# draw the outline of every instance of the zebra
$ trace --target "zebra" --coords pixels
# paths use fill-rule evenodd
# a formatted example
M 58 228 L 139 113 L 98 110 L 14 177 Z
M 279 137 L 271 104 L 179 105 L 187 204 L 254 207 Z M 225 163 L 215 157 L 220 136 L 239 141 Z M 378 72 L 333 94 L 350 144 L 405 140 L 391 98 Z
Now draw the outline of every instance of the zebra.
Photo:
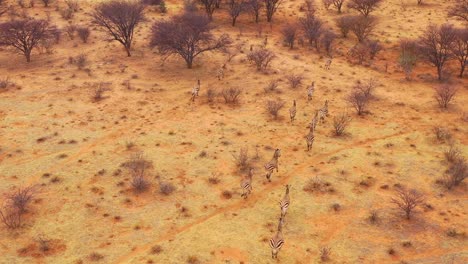
M 320 109 L 319 110 L 319 119 L 323 122 L 326 116 L 327 118 L 328 114 L 328 100 L 326 100 L 324 106 Z
M 325 69 L 328 70 L 329 70 L 332 62 L 332 59 L 331 58 L 327 59 L 327 60 L 325 64 Z
M 241 197 L 246 198 L 249 196 L 252 190 L 252 180 L 254 169 L 252 168 L 250 168 L 247 178 L 244 179 L 241 184 L 241 188 L 243 189 L 243 193 L 242 193 Z
M 270 183 L 271 182 L 271 178 L 270 180 L 271 174 L 272 174 L 274 169 L 276 168 L 277 173 L 278 171 L 278 159 L 281 155 L 281 153 L 280 149 L 276 149 L 274 153 L 273 157 L 270 162 L 269 162 L 263 167 L 267 170 L 266 177 Z
M 315 81 L 314 83 L 313 81 L 311 85 L 307 87 L 307 91 L 308 101 L 311 101 L 314 93 L 315 87 L 314 89 L 315 85 Z
M 313 117 L 309 126 L 310 130 L 310 131 L 315 130 L 316 126 L 318 122 L 318 111 L 315 111 L 314 117 Z
M 289 188 L 291 186 L 287 185 L 286 184 L 286 189 L 285 194 L 282 200 L 279 202 L 281 211 L 281 218 L 285 217 L 286 214 L 289 206 L 290 205 Z
M 283 222 L 282 218 L 280 218 L 276 235 L 270 239 L 269 243 L 272 251 L 272 257 L 273 259 L 277 259 L 277 256 L 279 251 L 283 245 L 284 243 L 284 241 L 282 233 L 282 222 Z
M 195 101 L 195 96 L 196 98 L 199 94 L 200 86 L 200 80 L 198 79 L 197 85 L 195 85 L 192 89 L 191 96 L 191 100 L 192 102 Z
M 293 100 L 293 106 L 289 109 L 291 124 L 294 120 L 296 115 L 296 100 Z
M 216 77 L 219 79 L 217 80 L 222 80 L 224 77 L 224 72 L 226 68 L 226 64 L 223 64 L 223 66 L 217 70 Z
M 312 148 L 314 140 L 315 139 L 313 126 L 312 126 L 309 132 L 306 137 L 307 147 L 307 151 L 310 151 Z

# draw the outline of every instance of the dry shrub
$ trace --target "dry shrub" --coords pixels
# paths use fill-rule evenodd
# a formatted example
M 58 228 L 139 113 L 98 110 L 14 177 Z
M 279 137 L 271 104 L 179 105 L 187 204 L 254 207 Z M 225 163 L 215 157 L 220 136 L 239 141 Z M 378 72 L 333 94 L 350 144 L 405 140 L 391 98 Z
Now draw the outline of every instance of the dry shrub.
M 410 219 L 412 213 L 416 207 L 422 205 L 425 200 L 424 195 L 416 191 L 417 190 L 398 189 L 395 197 L 391 199 L 391 202 L 397 205 L 397 207 L 405 213 L 406 219 Z
M 327 247 L 322 247 L 320 250 L 320 257 L 321 261 L 326 262 L 330 260 L 331 250 L 331 248 Z
M 242 89 L 230 87 L 232 88 L 224 88 L 221 92 L 221 96 L 223 97 L 226 104 L 236 104 L 238 101 L 239 97 L 241 94 L 241 90 Z
M 357 16 L 353 16 L 350 29 L 354 34 L 357 38 L 359 42 L 364 42 L 374 30 L 377 24 L 377 19 L 373 17 Z
M 37 187 L 35 186 L 28 186 L 30 187 L 20 188 L 7 195 L 7 201 L 11 207 L 15 208 L 20 214 L 24 214 L 27 210 L 28 205 L 32 202 L 32 200 L 37 193 Z
M 168 196 L 169 195 L 173 192 L 174 192 L 176 188 L 175 187 L 172 183 L 168 182 L 159 181 L 159 192 L 164 195 Z
M 274 53 L 271 51 L 267 49 L 260 49 L 258 50 L 252 51 L 247 54 L 247 58 L 249 62 L 255 64 L 258 71 L 265 71 L 268 67 L 272 60 L 276 57 Z
M 86 67 L 89 63 L 88 59 L 86 54 L 80 54 L 75 57 L 69 57 L 69 63 L 72 64 L 76 65 L 78 68 L 79 69 L 81 70 Z
M 104 257 L 103 255 L 96 252 L 92 252 L 87 258 L 90 260 L 88 261 L 95 262 L 100 261 L 105 258 Z
M 344 133 L 346 128 L 349 124 L 352 118 L 346 113 L 342 113 L 337 116 L 335 116 L 333 120 L 334 132 L 335 136 L 342 136 Z
M 127 168 L 132 178 L 131 183 L 133 190 L 137 193 L 141 193 L 147 190 L 149 186 L 149 181 L 145 178 L 146 174 L 146 170 L 151 167 L 151 162 L 147 161 L 143 156 L 143 152 L 139 152 L 132 155 L 128 161 L 122 165 Z
M 79 37 L 82 41 L 83 43 L 87 43 L 89 37 L 91 33 L 90 29 L 87 27 L 81 26 L 83 27 L 78 27 L 77 26 L 76 31 Z
M 363 81 L 358 81 L 354 87 L 354 89 L 360 91 L 368 100 L 373 99 L 373 93 L 378 84 L 377 80 L 373 78 L 368 79 Z
M 468 165 L 465 159 L 461 157 L 460 157 L 452 163 L 449 168 L 448 173 L 445 178 L 444 180 L 444 184 L 449 190 L 461 184 L 468 175 Z
M 102 82 L 97 85 L 97 86 L 92 92 L 92 98 L 91 98 L 93 102 L 98 102 L 104 99 L 104 92 L 109 91 L 110 89 L 109 87 L 110 83 L 106 83 Z
M 317 175 L 316 177 L 309 179 L 303 189 L 306 192 L 322 192 L 328 184 L 323 182 Z
M 238 155 L 233 155 L 237 167 L 240 172 L 247 172 L 251 166 L 251 161 L 252 161 L 248 154 L 248 148 L 246 147 L 242 147 L 239 152 Z
M 287 24 L 281 28 L 281 33 L 283 37 L 283 40 L 286 46 L 287 46 L 291 49 L 293 49 L 298 30 L 298 26 L 295 24 Z
M 450 132 L 450 131 L 445 128 L 437 126 L 433 128 L 433 131 L 437 140 L 440 142 L 449 142 L 452 140 L 452 136 Z
M 0 220 L 7 228 L 11 229 L 15 229 L 21 227 L 22 221 L 22 215 L 17 208 L 15 208 L 10 205 L 6 205 L 2 208 L 0 208 Z
M 217 95 L 216 90 L 213 88 L 208 88 L 206 92 L 206 98 L 208 103 L 212 103 L 214 102 Z
M 289 83 L 291 88 L 293 89 L 297 88 L 301 85 L 304 78 L 302 75 L 298 74 L 293 74 L 286 76 L 286 80 L 287 79 Z
M 36 239 L 36 240 L 38 244 L 39 250 L 43 252 L 49 251 L 50 247 L 49 243 L 50 243 L 51 240 L 47 238 L 47 237 L 43 235 L 39 235 Z
M 77 27 L 75 25 L 71 24 L 65 27 L 65 31 L 67 35 L 70 39 L 71 40 L 73 40 L 75 36 L 75 31 L 76 33 Z
M 448 162 L 452 163 L 456 161 L 461 158 L 461 153 L 459 149 L 459 148 L 456 147 L 455 144 L 450 144 L 449 148 L 444 152 L 444 155 L 446 159 Z
M 267 101 L 266 108 L 267 112 L 275 119 L 277 119 L 278 118 L 279 110 L 283 108 L 285 103 L 285 102 L 279 99 L 275 100 L 277 101 L 269 100 Z
M 375 210 L 371 210 L 369 214 L 368 219 L 371 224 L 377 224 L 380 220 L 378 213 L 379 212 Z
M 197 264 L 201 263 L 198 258 L 199 257 L 193 256 L 189 256 L 187 259 L 187 264 Z
M 333 46 L 333 42 L 334 42 L 336 38 L 336 34 L 333 31 L 329 30 L 325 30 L 322 34 L 322 36 L 320 40 L 321 42 L 322 47 L 325 48 L 326 53 L 330 56 L 332 54 Z
M 435 97 L 440 107 L 445 109 L 448 108 L 449 103 L 453 100 L 455 95 L 456 95 L 457 89 L 455 86 L 451 85 L 440 85 L 442 86 L 435 87 L 435 93 L 436 91 Z
M 371 60 L 375 58 L 375 57 L 383 48 L 379 41 L 374 40 L 370 40 L 366 42 L 366 46 L 368 47 L 369 51 L 370 58 Z
M 361 114 L 365 113 L 367 105 L 369 101 L 369 100 L 362 92 L 358 90 L 353 90 L 346 98 L 347 102 L 355 109 L 358 115 L 363 115 Z
M 64 8 L 59 11 L 60 14 L 63 19 L 68 20 L 72 19 L 74 17 L 74 13 L 75 13 L 72 9 L 68 8 Z
M 266 93 L 272 92 L 277 90 L 279 81 L 277 80 L 271 80 L 266 87 L 264 87 L 265 94 Z
M 0 90 L 2 89 L 6 89 L 10 84 L 9 78 L 7 77 L 0 79 Z
M 349 15 L 339 17 L 336 21 L 336 24 L 340 31 L 342 35 L 342 37 L 346 38 L 347 37 L 349 32 L 350 32 L 353 20 L 353 16 Z
M 67 5 L 68 9 L 72 10 L 74 12 L 78 12 L 80 8 L 79 5 L 79 1 L 77 0 L 65 0 L 65 4 Z

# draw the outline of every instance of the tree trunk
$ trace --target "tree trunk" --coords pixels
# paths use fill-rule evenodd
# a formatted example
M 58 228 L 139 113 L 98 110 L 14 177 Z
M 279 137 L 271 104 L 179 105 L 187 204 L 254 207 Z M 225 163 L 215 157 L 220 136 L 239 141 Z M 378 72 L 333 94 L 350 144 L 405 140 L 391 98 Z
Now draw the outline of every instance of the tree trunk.
M 257 12 L 255 15 L 255 21 L 258 25 L 259 21 L 259 15 Z
M 128 57 L 131 57 L 130 47 L 129 46 L 125 46 L 125 47 L 127 54 Z
M 186 60 L 187 68 L 190 69 L 192 69 L 193 62 L 193 58 L 189 58 L 187 59 Z
M 233 18 L 232 19 L 232 26 L 234 27 L 235 26 L 237 17 Z
M 26 60 L 28 63 L 32 60 L 30 60 L 31 51 L 25 51 L 24 56 L 25 54 Z
M 461 68 L 459 76 L 461 78 L 463 78 L 464 71 L 465 67 L 465 63 L 461 63 Z
M 441 81 L 442 79 L 442 67 L 441 66 L 437 66 L 437 68 L 438 80 Z

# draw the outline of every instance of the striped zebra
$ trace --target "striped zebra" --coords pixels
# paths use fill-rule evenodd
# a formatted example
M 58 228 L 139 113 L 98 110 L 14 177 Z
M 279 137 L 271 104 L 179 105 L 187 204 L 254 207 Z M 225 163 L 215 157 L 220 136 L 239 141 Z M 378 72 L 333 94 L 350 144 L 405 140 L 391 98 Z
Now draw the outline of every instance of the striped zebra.
M 252 180 L 254 169 L 252 168 L 250 168 L 249 172 L 246 178 L 242 181 L 241 186 L 242 190 L 243 188 L 243 192 L 241 196 L 241 197 L 246 198 L 249 196 L 252 191 Z
M 318 111 L 315 111 L 314 117 L 313 117 L 309 126 L 310 131 L 314 130 L 315 132 L 316 126 L 317 124 L 319 119 L 318 118 Z
M 315 87 L 315 82 L 311 82 L 313 83 L 311 85 L 307 87 L 307 93 L 308 101 L 311 101 L 314 93 Z
M 331 58 L 327 59 L 327 60 L 325 64 L 325 69 L 328 70 L 329 70 L 332 62 L 332 59 Z
M 274 237 L 271 238 L 269 242 L 271 250 L 272 250 L 272 257 L 273 259 L 277 259 L 277 256 L 280 250 L 284 243 L 284 241 L 282 233 L 282 219 L 281 217 L 278 226 L 277 232 Z
M 216 77 L 219 79 L 217 80 L 222 80 L 224 77 L 224 72 L 226 68 L 226 64 L 223 64 L 223 66 L 217 70 Z
M 284 218 L 287 212 L 288 208 L 290 204 L 289 189 L 290 186 L 289 185 L 285 185 L 286 189 L 285 194 L 282 200 L 279 202 L 281 210 L 281 218 Z
M 324 106 L 320 109 L 319 110 L 319 118 L 321 122 L 323 122 L 326 116 L 327 118 L 328 114 L 328 100 L 326 100 Z
M 195 101 L 195 96 L 196 98 L 199 94 L 200 86 L 200 80 L 198 80 L 197 82 L 197 86 L 196 84 L 192 89 L 191 96 L 191 100 L 192 102 Z
M 271 178 L 270 180 L 271 174 L 272 174 L 274 169 L 276 168 L 277 173 L 278 171 L 278 159 L 281 155 L 281 153 L 280 149 L 276 149 L 274 153 L 273 157 L 270 162 L 266 163 L 264 167 L 267 172 L 266 175 L 266 177 L 270 183 L 271 182 Z
M 314 134 L 314 130 L 312 126 L 309 132 L 306 137 L 307 149 L 307 151 L 310 151 L 312 148 L 315 137 Z
M 294 120 L 296 115 L 296 100 L 293 100 L 293 106 L 289 109 L 291 124 Z

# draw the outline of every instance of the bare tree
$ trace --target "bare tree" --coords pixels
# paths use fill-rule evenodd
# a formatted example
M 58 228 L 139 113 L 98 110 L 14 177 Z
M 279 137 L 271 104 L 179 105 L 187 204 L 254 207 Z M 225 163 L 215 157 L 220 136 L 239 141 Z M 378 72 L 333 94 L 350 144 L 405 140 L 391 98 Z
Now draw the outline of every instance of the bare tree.
M 452 51 L 452 47 L 456 39 L 456 31 L 453 26 L 448 24 L 444 24 L 439 27 L 434 25 L 430 25 L 426 30 L 419 40 L 419 50 L 423 58 L 428 62 L 436 67 L 439 81 L 443 80 L 443 70 L 445 63 L 453 57 Z
M 345 1 L 346 0 L 324 0 L 326 1 L 330 1 L 332 5 L 333 4 L 334 5 L 338 12 L 339 13 L 340 13 L 343 11 L 341 10 L 343 5 Z
M 358 90 L 354 90 L 348 95 L 346 99 L 351 106 L 355 109 L 358 115 L 362 115 L 366 110 L 367 105 L 369 101 L 369 98 L 364 95 L 364 93 Z
M 38 46 L 42 41 L 54 38 L 54 33 L 57 29 L 49 24 L 46 20 L 28 19 L 24 19 L 22 20 L 14 20 L 0 24 L 0 45 L 9 46 L 23 53 L 27 62 L 30 62 L 32 50 Z
M 36 186 L 31 186 L 23 188 L 19 188 L 15 190 L 11 193 L 7 195 L 7 202 L 21 214 L 24 214 L 27 210 L 28 206 L 32 201 L 37 192 L 37 190 Z
M 308 13 L 306 17 L 300 19 L 299 21 L 302 28 L 303 33 L 304 31 L 304 36 L 308 41 L 310 45 L 314 44 L 316 49 L 318 50 L 319 48 L 319 40 L 321 35 L 323 31 L 322 28 L 323 22 L 318 18 L 314 15 L 310 13 Z
M 461 184 L 468 176 L 468 165 L 464 158 L 459 157 L 461 158 L 458 158 L 451 164 L 449 168 L 448 173 L 444 181 L 445 186 L 450 190 L 451 189 Z
M 369 52 L 370 58 L 371 60 L 375 58 L 375 57 L 382 49 L 383 48 L 379 41 L 373 40 L 368 40 L 366 43 L 367 47 L 369 48 Z
M 346 38 L 348 34 L 351 29 L 354 18 L 354 16 L 350 15 L 340 16 L 336 21 L 337 27 L 338 27 L 343 37 Z
M 249 9 L 253 15 L 255 19 L 256 24 L 257 23 L 259 22 L 260 12 L 263 6 L 263 0 L 247 0 L 247 4 Z
M 415 41 L 402 39 L 400 42 L 400 53 L 399 57 L 398 62 L 400 66 L 403 70 L 405 72 L 405 76 L 406 80 L 411 80 L 411 75 L 416 64 L 418 60 L 418 49 L 417 44 Z
M 256 65 L 258 71 L 265 71 L 268 67 L 272 60 L 276 57 L 274 53 L 271 51 L 267 49 L 261 49 L 257 50 L 254 50 L 247 54 L 247 59 L 252 63 Z
M 348 7 L 352 9 L 354 9 L 361 13 L 363 15 L 367 17 L 370 13 L 374 11 L 382 1 L 383 0 L 350 0 L 349 4 L 348 2 Z
M 230 17 L 231 15 L 232 22 L 232 26 L 235 26 L 237 18 L 239 17 L 241 13 L 245 10 L 246 6 L 246 2 L 243 1 L 245 0 L 229 0 L 228 5 L 228 10 Z
M 225 88 L 221 91 L 220 95 L 223 97 L 226 104 L 236 104 L 241 94 L 241 89 L 235 87 L 231 87 L 229 88 Z
M 188 68 L 192 68 L 193 62 L 196 57 L 204 52 L 220 50 L 231 44 L 231 40 L 227 34 L 222 35 L 216 39 L 211 32 L 213 27 L 210 24 L 210 20 L 205 16 L 192 12 L 174 16 L 171 20 L 155 22 L 152 28 L 150 47 L 157 47 L 159 52 L 165 56 L 178 55 L 184 59 Z
M 460 0 L 451 8 L 448 15 L 452 17 L 455 17 L 463 19 L 464 21 L 468 21 L 468 0 Z
M 350 30 L 354 33 L 357 38 L 359 42 L 361 42 L 365 41 L 375 28 L 377 23 L 377 21 L 374 17 L 358 16 L 353 16 L 353 19 L 349 22 L 351 22 L 351 26 Z
M 279 110 L 283 108 L 285 103 L 284 101 L 278 99 L 274 101 L 272 100 L 268 100 L 266 105 L 266 109 L 267 111 L 275 120 L 278 119 Z
M 369 54 L 368 46 L 363 43 L 359 43 L 354 46 L 353 46 L 349 52 L 349 55 L 354 58 L 357 59 L 359 64 L 362 64 Z
M 112 39 L 118 41 L 124 46 L 128 56 L 131 57 L 131 48 L 133 40 L 134 32 L 136 26 L 145 20 L 144 11 L 144 5 L 139 2 L 131 2 L 123 0 L 113 0 L 101 3 L 97 5 L 91 15 L 93 19 L 93 23 L 105 30 Z
M 266 12 L 267 22 L 271 22 L 273 16 L 276 12 L 283 0 L 264 0 L 265 4 Z
M 331 56 L 332 51 L 333 47 L 333 43 L 336 38 L 336 34 L 333 31 L 329 30 L 324 30 L 322 34 L 321 41 L 321 43 L 328 55 Z
M 282 27 L 281 31 L 283 38 L 285 44 L 291 49 L 295 48 L 294 47 L 295 40 L 297 35 L 298 27 L 296 24 L 291 24 L 287 23 L 286 25 Z
M 246 172 L 250 169 L 252 160 L 248 154 L 248 148 L 246 147 L 241 147 L 238 155 L 233 155 L 237 167 L 240 172 Z
M 82 26 L 76 28 L 76 31 L 79 37 L 82 41 L 83 43 L 87 43 L 89 37 L 91 33 L 90 29 L 88 27 Z
M 435 97 L 440 107 L 446 109 L 451 101 L 452 101 L 455 95 L 456 95 L 457 89 L 456 87 L 452 85 L 447 84 L 445 85 L 437 86 L 435 89 L 436 95 L 435 93 Z
M 342 136 L 344 133 L 347 127 L 352 119 L 347 113 L 340 113 L 339 115 L 334 117 L 333 121 L 334 131 L 335 136 Z
M 357 81 L 353 88 L 354 89 L 361 92 L 366 98 L 370 100 L 373 99 L 373 93 L 375 89 L 378 85 L 378 83 L 376 79 L 371 77 L 371 78 L 360 81 L 362 80 Z
M 12 207 L 8 205 L 6 205 L 2 207 L 4 208 L 0 208 L 0 220 L 7 228 L 11 229 L 15 229 L 21 227 L 22 221 L 22 215 L 17 209 Z
M 292 74 L 287 76 L 286 75 L 286 80 L 287 79 L 289 83 L 291 88 L 294 89 L 298 87 L 302 84 L 302 80 L 305 78 L 302 75 L 298 74 Z
M 416 207 L 422 205 L 425 200 L 424 196 L 415 190 L 398 189 L 396 197 L 392 198 L 391 201 L 392 203 L 396 204 L 399 209 L 400 209 L 405 213 L 406 219 L 410 219 L 412 213 Z
M 468 28 L 465 28 L 461 29 L 456 29 L 456 37 L 454 43 L 452 47 L 452 52 L 455 58 L 459 61 L 460 65 L 460 70 L 459 77 L 462 78 L 464 73 L 465 67 L 468 63 Z
M 149 188 L 149 183 L 146 179 L 146 171 L 150 168 L 152 164 L 143 157 L 143 153 L 139 152 L 132 155 L 128 161 L 122 165 L 127 168 L 129 172 L 131 177 L 132 177 L 131 184 L 133 188 L 136 193 L 140 193 L 145 191 Z
M 213 14 L 215 10 L 219 4 L 218 0 L 199 0 L 204 7 L 205 9 L 205 11 L 210 21 L 211 19 L 212 21 Z

